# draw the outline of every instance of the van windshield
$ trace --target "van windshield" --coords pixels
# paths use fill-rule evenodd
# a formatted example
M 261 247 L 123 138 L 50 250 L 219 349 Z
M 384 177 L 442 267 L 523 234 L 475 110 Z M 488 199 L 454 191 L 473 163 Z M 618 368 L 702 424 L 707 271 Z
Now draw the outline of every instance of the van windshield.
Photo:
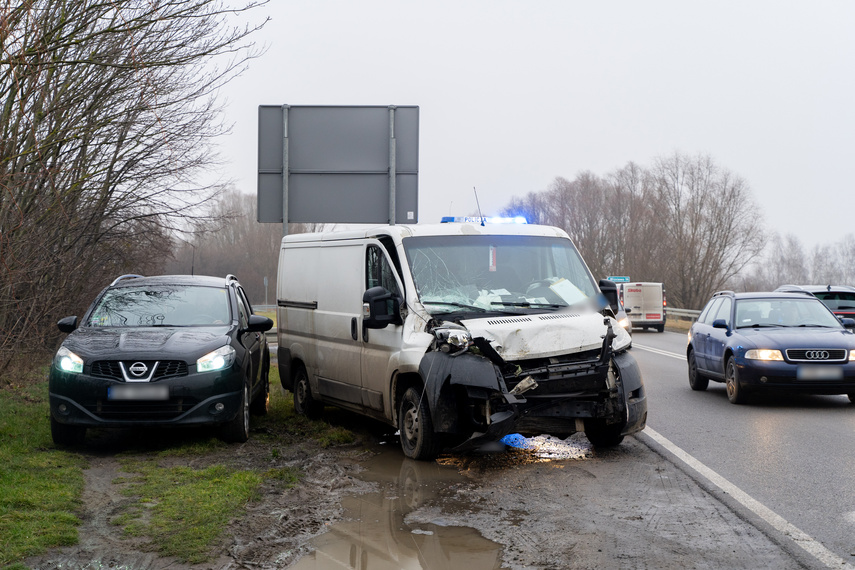
M 420 301 L 430 313 L 503 311 L 521 309 L 556 310 L 595 299 L 599 292 L 590 273 L 570 240 L 562 238 L 536 236 L 455 235 L 443 236 L 410 237 L 402 240 Z

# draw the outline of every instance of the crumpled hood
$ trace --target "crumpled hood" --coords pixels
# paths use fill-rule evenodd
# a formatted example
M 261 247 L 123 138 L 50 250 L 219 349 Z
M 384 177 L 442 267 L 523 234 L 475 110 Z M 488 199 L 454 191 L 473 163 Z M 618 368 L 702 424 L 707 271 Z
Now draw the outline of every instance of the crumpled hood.
M 76 330 L 67 337 L 62 345 L 86 360 L 114 358 L 112 357 L 150 359 L 160 359 L 171 358 L 191 361 L 228 343 L 229 325 L 212 327 L 190 327 L 184 328 L 168 327 L 113 328 L 101 327 L 83 327 Z
M 473 337 L 485 337 L 505 360 L 510 361 L 540 358 L 600 349 L 607 329 L 604 323 L 604 316 L 599 313 L 554 312 L 528 315 L 502 316 L 461 321 Z M 619 350 L 628 346 L 631 341 L 628 333 L 612 320 L 612 329 L 617 336 L 613 342 L 614 349 Z

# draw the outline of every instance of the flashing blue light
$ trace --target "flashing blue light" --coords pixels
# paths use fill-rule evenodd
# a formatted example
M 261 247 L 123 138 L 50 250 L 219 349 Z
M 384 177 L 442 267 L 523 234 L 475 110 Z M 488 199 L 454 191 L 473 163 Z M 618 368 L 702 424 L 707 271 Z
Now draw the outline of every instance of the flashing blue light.
M 446 216 L 441 218 L 441 223 L 475 223 L 479 224 L 483 223 L 500 224 L 527 224 L 527 219 L 521 216 L 513 217 L 480 217 L 464 216 L 462 217 Z

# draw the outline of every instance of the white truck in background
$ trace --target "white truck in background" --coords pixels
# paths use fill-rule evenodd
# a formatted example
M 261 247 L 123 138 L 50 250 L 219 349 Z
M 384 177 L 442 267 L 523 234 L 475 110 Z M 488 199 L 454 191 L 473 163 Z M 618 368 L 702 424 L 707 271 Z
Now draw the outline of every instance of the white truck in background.
M 667 304 L 664 284 L 656 282 L 627 282 L 625 283 L 617 283 L 619 294 L 625 310 L 634 327 L 639 327 L 643 329 L 653 328 L 659 332 L 664 332 Z

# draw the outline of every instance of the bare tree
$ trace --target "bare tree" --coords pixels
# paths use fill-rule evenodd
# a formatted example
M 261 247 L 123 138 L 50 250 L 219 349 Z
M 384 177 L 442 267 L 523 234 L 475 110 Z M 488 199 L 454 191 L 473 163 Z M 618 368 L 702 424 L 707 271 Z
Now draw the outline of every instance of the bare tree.
M 216 186 L 202 187 L 196 181 L 216 160 L 210 142 L 225 131 L 215 97 L 217 89 L 235 76 L 256 53 L 248 38 L 260 25 L 231 26 L 229 22 L 265 1 L 245 0 L 236 8 L 220 0 L 145 2 L 134 0 L 30 0 L 12 3 L 7 0 L 0 11 L 0 327 L 6 334 L 0 340 L 0 354 L 21 346 L 51 342 L 56 318 L 78 308 L 117 273 L 154 271 L 170 250 L 169 231 L 201 213 L 200 207 L 220 190 Z
M 275 295 L 279 249 L 282 237 L 282 225 L 256 222 L 257 199 L 255 195 L 243 194 L 231 188 L 209 205 L 208 218 L 196 221 L 190 234 L 176 240 L 174 260 L 166 266 L 167 273 L 190 273 L 223 276 L 230 274 L 237 276 L 253 304 L 275 304 Z M 324 224 L 289 224 L 289 234 L 324 231 Z M 266 277 L 269 286 L 263 285 Z

